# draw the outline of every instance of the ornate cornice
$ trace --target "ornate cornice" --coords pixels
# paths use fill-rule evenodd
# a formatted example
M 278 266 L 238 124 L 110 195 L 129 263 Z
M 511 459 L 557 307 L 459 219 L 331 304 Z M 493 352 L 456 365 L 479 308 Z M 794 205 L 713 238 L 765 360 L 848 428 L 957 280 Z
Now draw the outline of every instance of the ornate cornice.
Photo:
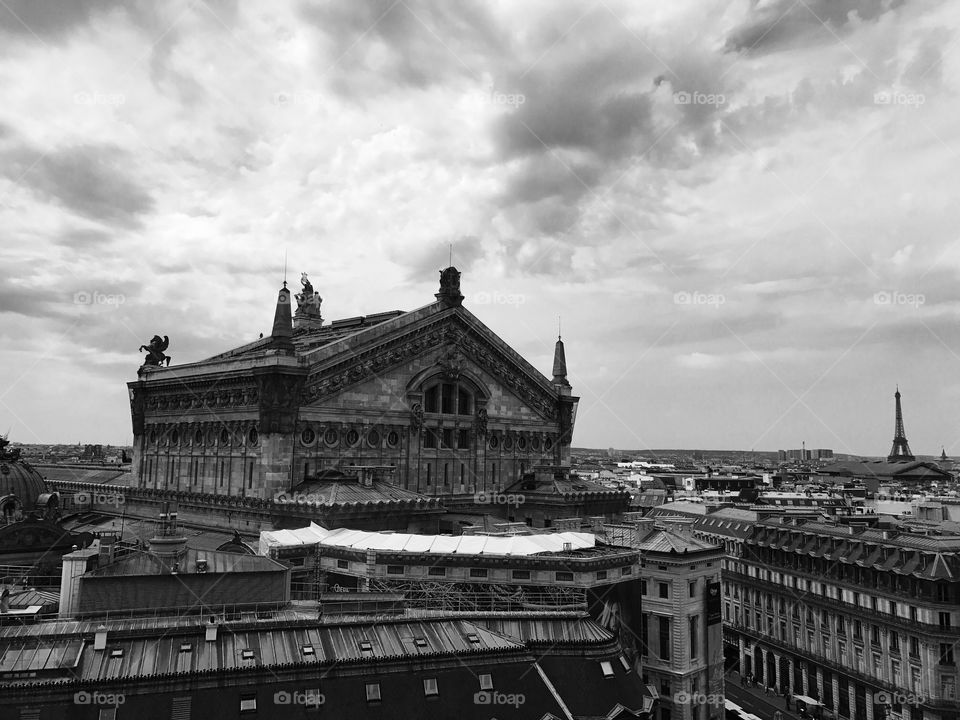
M 252 379 L 239 379 L 226 382 L 212 378 L 210 381 L 191 383 L 186 386 L 181 385 L 162 387 L 140 388 L 136 389 L 136 397 L 144 396 L 141 401 L 144 410 L 152 414 L 163 413 L 181 413 L 187 411 L 201 411 L 228 408 L 257 408 L 260 398 L 260 392 L 256 382 Z

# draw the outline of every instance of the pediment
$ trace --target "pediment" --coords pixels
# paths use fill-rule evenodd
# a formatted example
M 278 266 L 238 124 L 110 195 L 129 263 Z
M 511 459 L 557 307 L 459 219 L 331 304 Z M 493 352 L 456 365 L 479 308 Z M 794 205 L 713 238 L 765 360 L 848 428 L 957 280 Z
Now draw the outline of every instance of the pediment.
M 440 371 L 449 373 L 468 372 L 473 368 L 494 378 L 503 388 L 539 414 L 550 420 L 557 419 L 557 407 L 553 388 L 548 380 L 467 311 L 457 307 L 456 312 L 449 312 L 395 334 L 379 335 L 367 345 L 354 344 L 342 353 L 333 355 L 311 367 L 302 391 L 301 405 L 311 405 L 382 376 L 416 359 L 432 355 Z

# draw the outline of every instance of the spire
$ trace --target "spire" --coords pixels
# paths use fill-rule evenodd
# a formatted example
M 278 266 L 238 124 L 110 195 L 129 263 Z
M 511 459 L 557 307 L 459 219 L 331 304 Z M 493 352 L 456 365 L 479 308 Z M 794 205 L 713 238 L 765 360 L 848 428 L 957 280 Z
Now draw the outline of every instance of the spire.
M 285 280 L 279 292 L 271 336 L 273 346 L 284 350 L 293 350 L 292 336 L 293 332 L 291 309 L 291 295 Z
M 910 450 L 905 434 L 902 415 L 901 402 L 901 395 L 897 386 L 895 394 L 895 435 L 893 442 L 892 448 L 887 460 L 891 462 L 899 460 L 913 461 L 915 458 Z
M 565 356 L 565 350 L 561 336 L 558 333 L 558 339 L 555 346 L 555 350 L 553 366 L 553 385 L 561 385 L 565 387 L 571 387 L 567 379 L 567 370 Z

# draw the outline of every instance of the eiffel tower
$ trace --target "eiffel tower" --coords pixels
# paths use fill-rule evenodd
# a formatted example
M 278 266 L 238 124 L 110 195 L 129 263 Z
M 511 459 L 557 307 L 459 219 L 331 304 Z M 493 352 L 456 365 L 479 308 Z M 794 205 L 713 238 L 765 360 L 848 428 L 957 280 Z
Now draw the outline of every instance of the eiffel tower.
M 899 460 L 912 461 L 916 459 L 911 452 L 905 434 L 902 415 L 901 404 L 901 397 L 898 386 L 895 394 L 896 414 L 896 418 L 895 435 L 890 453 L 887 458 L 888 462 L 899 461 Z

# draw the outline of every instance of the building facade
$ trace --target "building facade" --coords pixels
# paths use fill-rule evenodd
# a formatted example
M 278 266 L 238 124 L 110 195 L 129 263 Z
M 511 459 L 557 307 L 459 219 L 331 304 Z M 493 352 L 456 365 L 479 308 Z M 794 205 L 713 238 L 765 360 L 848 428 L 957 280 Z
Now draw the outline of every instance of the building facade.
M 390 467 L 392 484 L 427 495 L 452 495 L 501 490 L 538 464 L 567 466 L 577 403 L 567 380 L 563 343 L 557 340 L 552 380 L 538 371 L 462 305 L 459 271 L 451 267 L 441 272 L 441 286 L 434 302 L 411 312 L 389 312 L 324 324 L 313 289 L 305 279 L 296 316 L 291 316 L 291 292 L 285 287 L 280 291 L 271 336 L 200 362 L 162 367 L 166 342 L 155 337 L 154 360 L 142 368 L 138 380 L 129 383 L 134 439 L 132 475 L 138 487 L 268 499 L 324 472 L 358 466 Z
M 738 645 L 741 672 L 778 691 L 810 697 L 844 720 L 953 720 L 958 717 L 956 643 L 960 636 L 960 566 L 957 559 L 960 538 L 783 519 L 761 520 L 743 544 L 743 553 L 728 560 L 723 599 L 729 638 Z

